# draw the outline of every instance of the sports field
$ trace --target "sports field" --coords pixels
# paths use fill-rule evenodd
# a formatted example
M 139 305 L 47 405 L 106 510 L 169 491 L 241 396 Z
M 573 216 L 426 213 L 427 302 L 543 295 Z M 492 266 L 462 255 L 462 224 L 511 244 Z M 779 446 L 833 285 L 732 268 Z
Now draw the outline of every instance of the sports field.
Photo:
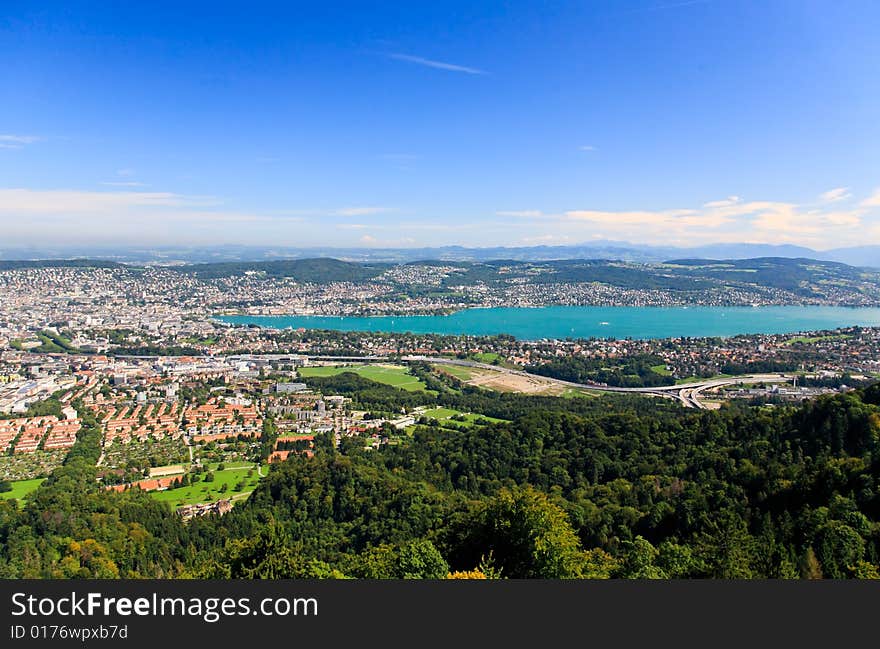
M 299 369 L 298 373 L 303 377 L 321 377 L 334 376 L 346 372 L 352 372 L 371 380 L 409 391 L 423 391 L 426 387 L 422 381 L 408 373 L 406 367 L 395 365 L 359 364 L 361 365 L 304 367 Z

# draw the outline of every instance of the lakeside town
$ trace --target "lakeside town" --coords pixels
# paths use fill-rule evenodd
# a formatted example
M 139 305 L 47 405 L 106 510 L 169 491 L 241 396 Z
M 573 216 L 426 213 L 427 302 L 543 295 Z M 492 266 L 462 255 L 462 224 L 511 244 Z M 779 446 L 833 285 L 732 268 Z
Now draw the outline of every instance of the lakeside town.
M 771 305 L 880 306 L 880 273 L 838 264 L 778 259 L 724 262 L 647 265 L 618 262 L 571 261 L 540 264 L 521 262 L 449 265 L 439 262 L 371 266 L 321 259 L 231 265 L 153 266 L 137 267 L 86 261 L 62 262 L 0 262 L 0 339 L 15 340 L 34 331 L 34 325 L 60 323 L 77 330 L 100 326 L 196 335 L 209 331 L 209 318 L 220 315 L 391 315 L 448 313 L 472 307 L 603 306 L 767 306 Z
M 863 385 L 880 377 L 880 328 L 856 327 L 792 334 L 757 334 L 718 338 L 520 340 L 508 335 L 486 336 L 275 329 L 226 324 L 213 317 L 224 310 L 251 313 L 342 313 L 391 308 L 389 282 L 438 287 L 461 269 L 455 267 L 407 265 L 386 269 L 376 281 L 313 283 L 243 274 L 205 280 L 167 268 L 49 266 L 0 270 L 0 464 L 0 480 L 16 493 L 35 487 L 60 464 L 85 426 L 100 430 L 99 479 L 107 490 L 143 489 L 172 504 L 185 517 L 225 512 L 249 493 L 273 463 L 284 461 L 292 453 L 311 454 L 321 436 L 371 449 L 403 440 L 421 424 L 488 425 L 492 418 L 431 403 L 431 395 L 446 389 L 472 389 L 560 398 L 596 397 L 613 390 L 641 392 L 640 398 L 675 396 L 686 406 L 713 409 L 731 402 L 774 404 L 801 401 Z M 425 295 L 405 302 L 414 312 L 478 305 L 530 305 L 565 302 L 640 305 L 670 303 L 664 290 L 632 290 L 601 283 L 530 284 L 517 277 L 513 288 L 481 283 L 461 287 L 459 301 Z M 321 383 L 322 379 L 347 375 L 397 389 L 401 405 L 378 411 Z M 791 302 L 794 296 L 768 288 L 763 294 L 732 292 L 727 299 Z M 423 397 L 417 404 L 403 397 L 415 391 Z

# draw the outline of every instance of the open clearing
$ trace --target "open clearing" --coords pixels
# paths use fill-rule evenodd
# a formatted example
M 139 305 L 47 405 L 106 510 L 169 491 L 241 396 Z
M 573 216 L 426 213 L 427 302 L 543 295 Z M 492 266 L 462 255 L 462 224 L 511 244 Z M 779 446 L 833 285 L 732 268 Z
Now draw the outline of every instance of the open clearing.
M 0 493 L 0 498 L 5 499 L 21 499 L 26 495 L 34 491 L 44 482 L 45 478 L 16 481 L 11 483 L 12 487 L 12 491 Z
M 503 392 L 515 392 L 551 396 L 561 396 L 568 388 L 551 380 L 532 376 L 524 376 L 520 374 L 513 374 L 508 372 L 487 370 L 482 368 L 472 368 L 472 377 L 467 383 L 472 385 Z
M 470 381 L 473 377 L 474 373 L 472 369 L 465 367 L 450 365 L 437 365 L 436 367 L 441 371 L 446 373 L 464 382 Z
M 443 407 L 438 407 L 426 410 L 421 414 L 432 419 L 436 419 L 441 427 L 446 423 L 453 424 L 459 426 L 466 426 L 481 425 L 487 423 L 499 423 L 507 420 L 469 412 L 466 413 L 455 409 Z
M 253 463 L 243 463 L 239 466 L 229 465 L 222 471 L 215 470 L 217 465 L 210 467 L 214 474 L 214 481 L 208 482 L 200 481 L 194 484 L 181 488 L 149 492 L 157 500 L 168 502 L 175 507 L 185 504 L 205 503 L 247 494 L 251 492 L 259 481 L 260 477 Z M 254 469 L 252 477 L 248 478 L 247 474 L 249 469 Z M 235 488 L 241 481 L 245 482 L 239 490 Z M 226 492 L 221 492 L 222 486 L 226 484 Z M 203 479 L 206 474 L 194 476 Z
M 422 381 L 408 373 L 406 367 L 396 365 L 374 364 L 353 365 L 319 366 L 299 368 L 298 372 L 301 377 L 325 377 L 334 376 L 346 372 L 352 372 L 371 380 L 409 391 L 423 391 L 426 387 Z
M 576 396 L 571 388 L 548 378 L 511 373 L 500 370 L 493 370 L 481 367 L 465 367 L 441 364 L 436 364 L 434 367 L 455 377 L 470 385 L 502 392 L 514 392 L 547 396 Z

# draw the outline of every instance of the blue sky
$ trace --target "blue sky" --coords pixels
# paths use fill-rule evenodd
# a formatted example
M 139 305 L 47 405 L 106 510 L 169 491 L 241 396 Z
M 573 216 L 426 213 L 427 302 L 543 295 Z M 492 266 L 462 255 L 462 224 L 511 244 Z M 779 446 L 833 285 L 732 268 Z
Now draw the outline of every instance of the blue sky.
M 38 2 L 6 0 L 0 8 L 0 231 L 7 243 L 98 243 L 102 244 L 237 243 L 295 246 L 554 245 L 602 239 L 685 245 L 732 241 L 804 244 L 815 248 L 880 243 L 880 4 L 873 0 L 631 0 L 584 2 L 520 2 L 182 3 Z

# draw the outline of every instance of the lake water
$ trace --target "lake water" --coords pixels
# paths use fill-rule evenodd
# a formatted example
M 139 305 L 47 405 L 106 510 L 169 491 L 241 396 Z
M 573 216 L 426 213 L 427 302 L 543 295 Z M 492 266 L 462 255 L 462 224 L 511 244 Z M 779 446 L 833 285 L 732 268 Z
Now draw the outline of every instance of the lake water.
M 344 331 L 367 331 L 481 335 L 510 334 L 520 339 L 531 340 L 546 338 L 649 338 L 727 336 L 752 333 L 788 333 L 819 330 L 850 326 L 880 326 L 880 308 L 864 308 L 800 306 L 737 307 L 627 307 L 551 306 L 539 308 L 506 308 L 470 309 L 446 315 L 386 316 L 367 317 L 301 316 L 217 316 L 217 320 L 233 324 L 249 324 L 278 329 L 290 328 L 325 329 Z

